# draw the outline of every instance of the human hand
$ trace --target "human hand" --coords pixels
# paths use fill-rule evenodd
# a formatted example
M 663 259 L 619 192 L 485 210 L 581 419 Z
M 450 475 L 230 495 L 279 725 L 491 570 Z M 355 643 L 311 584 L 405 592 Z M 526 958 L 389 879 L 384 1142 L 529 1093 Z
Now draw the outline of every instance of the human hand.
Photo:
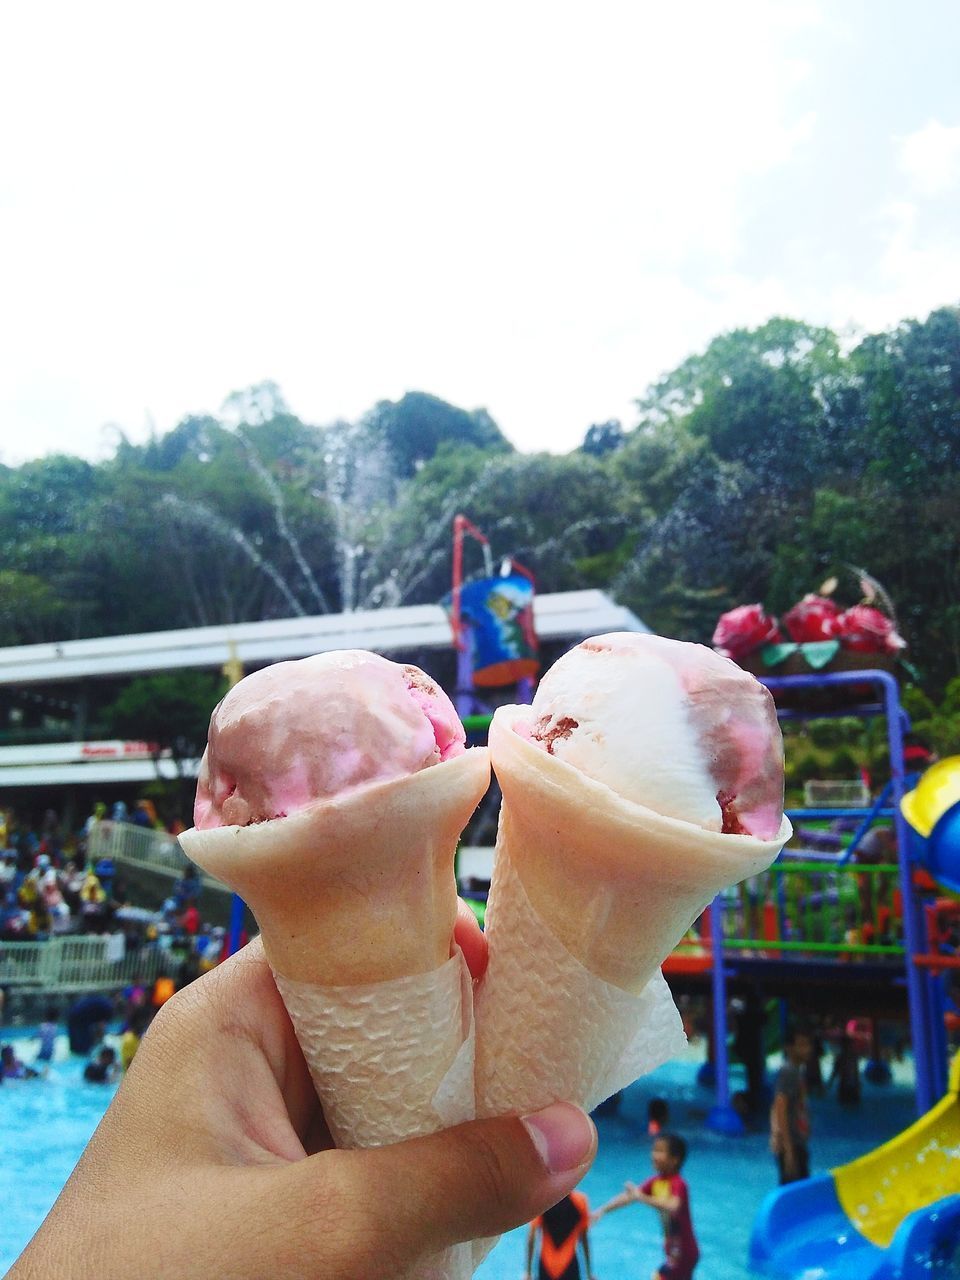
M 333 1151 L 308 1072 L 258 940 L 164 1004 L 145 1036 L 121 1088 L 44 1224 L 8 1275 L 8 1280 L 76 1280 L 94 1274 L 101 1280 L 124 1280 L 146 1268 L 155 1280 L 206 1280 L 212 1273 L 235 1280 L 309 1280 L 378 1280 L 385 1275 L 410 1280 L 422 1273 L 424 1258 L 462 1240 L 496 1235 L 538 1215 L 577 1184 L 596 1153 L 596 1134 L 586 1115 L 569 1104 L 557 1104 L 523 1121 L 509 1118 L 469 1123 L 428 1137 L 366 1151 Z M 482 948 L 467 925 L 457 931 L 474 974 Z

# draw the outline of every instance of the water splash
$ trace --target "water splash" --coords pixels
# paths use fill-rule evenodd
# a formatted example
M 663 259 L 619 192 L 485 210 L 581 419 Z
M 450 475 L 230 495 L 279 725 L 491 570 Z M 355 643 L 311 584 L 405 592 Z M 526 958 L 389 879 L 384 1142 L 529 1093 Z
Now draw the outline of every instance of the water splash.
M 175 494 L 169 492 L 162 495 L 160 505 L 198 527 L 207 528 L 218 536 L 238 547 L 251 563 L 271 580 L 296 616 L 306 616 L 306 612 L 276 567 L 260 553 L 241 530 L 199 501 L 184 499 Z
M 278 532 L 288 546 L 301 573 L 320 611 L 325 614 L 329 609 L 326 599 L 304 555 L 299 542 L 288 525 L 283 494 L 275 479 L 263 462 L 246 433 L 242 429 L 237 431 L 237 436 L 244 448 L 250 465 L 266 489 L 274 509 L 274 518 Z

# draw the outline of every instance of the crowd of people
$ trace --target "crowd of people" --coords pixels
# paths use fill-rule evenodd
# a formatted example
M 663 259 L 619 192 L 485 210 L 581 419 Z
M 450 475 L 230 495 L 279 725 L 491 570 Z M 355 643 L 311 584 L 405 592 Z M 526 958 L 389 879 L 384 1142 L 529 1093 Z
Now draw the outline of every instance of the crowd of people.
M 157 910 L 131 903 L 127 884 L 111 857 L 95 857 L 90 835 L 98 823 L 129 821 L 158 830 L 160 825 L 151 801 L 143 800 L 130 815 L 121 801 L 110 812 L 99 802 L 79 831 L 65 834 L 56 813 L 49 809 L 37 826 L 18 820 L 14 813 L 0 811 L 0 943 L 45 942 L 66 935 L 110 935 L 117 943 L 117 959 L 157 952 L 161 955 L 159 976 L 144 986 L 133 985 L 120 998 L 99 992 L 82 996 L 66 1006 L 54 987 L 39 1027 L 37 1053 L 22 1060 L 11 1044 L 3 1046 L 0 1081 L 45 1079 L 54 1060 L 57 1036 L 65 1021 L 70 1055 L 87 1059 L 82 1078 L 91 1083 L 110 1083 L 127 1068 L 153 1013 L 173 992 L 220 961 L 226 948 L 225 929 L 205 923 L 200 911 L 201 879 L 190 863 Z M 157 973 L 157 962 L 143 965 L 143 972 Z M 113 1042 L 106 1038 L 109 1026 L 115 1026 Z M 7 994 L 0 986 L 0 1012 Z
M 98 801 L 80 831 L 65 833 L 55 811 L 47 810 L 37 827 L 18 820 L 14 813 L 0 811 L 0 942 L 42 940 L 66 934 L 123 934 L 127 947 L 155 942 L 161 937 L 188 944 L 188 949 L 202 956 L 210 945 L 222 946 L 222 930 L 206 930 L 198 908 L 201 885 L 198 874 L 189 864 L 160 909 L 151 913 L 131 903 L 128 886 L 112 857 L 97 856 L 91 836 L 97 825 L 124 822 L 166 832 L 150 799 L 143 799 L 130 814 L 124 801 L 115 803 L 109 813 L 105 804 Z
M 95 858 L 89 837 L 98 823 L 110 821 L 132 821 L 140 825 L 155 824 L 157 816 L 150 800 L 140 801 L 131 816 L 124 802 L 117 802 L 109 819 L 105 803 L 99 802 L 79 831 L 65 830 L 55 810 L 48 809 L 36 826 L 19 818 L 14 812 L 0 810 L 0 940 L 27 940 L 69 933 L 111 933 L 117 910 L 126 905 L 126 887 L 111 858 Z

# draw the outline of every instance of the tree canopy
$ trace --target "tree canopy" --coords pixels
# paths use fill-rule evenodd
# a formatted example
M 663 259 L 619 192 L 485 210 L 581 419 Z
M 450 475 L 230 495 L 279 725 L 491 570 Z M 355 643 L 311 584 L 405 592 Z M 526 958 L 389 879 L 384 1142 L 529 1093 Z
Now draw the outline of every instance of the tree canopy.
M 721 335 L 639 396 L 635 424 L 588 424 L 581 447 L 564 456 L 516 452 L 485 409 L 465 410 L 418 390 L 378 404 L 356 422 L 309 425 L 296 418 L 271 382 L 233 393 L 217 417 L 190 417 L 140 446 L 121 438 L 112 458 L 98 465 L 57 455 L 0 471 L 0 644 L 13 644 L 436 600 L 449 589 L 451 517 L 461 510 L 488 533 L 496 555 L 514 554 L 535 572 L 541 591 L 602 586 L 662 633 L 707 642 L 720 611 L 758 599 L 777 612 L 849 565 L 867 568 L 890 591 L 913 659 L 936 700 L 960 671 L 960 309 L 947 307 L 845 348 L 833 332 L 784 318 Z

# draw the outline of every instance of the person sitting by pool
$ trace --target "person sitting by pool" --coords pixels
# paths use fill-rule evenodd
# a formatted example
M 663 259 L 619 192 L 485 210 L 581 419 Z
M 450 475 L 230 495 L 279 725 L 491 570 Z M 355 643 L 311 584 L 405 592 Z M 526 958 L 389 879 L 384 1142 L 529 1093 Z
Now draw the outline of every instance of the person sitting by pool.
M 13 1045 L 4 1045 L 0 1051 L 0 1077 L 3 1081 L 33 1079 L 39 1077 L 39 1072 L 28 1066 L 16 1057 Z
M 86 1082 L 100 1084 L 112 1083 L 117 1077 L 119 1070 L 116 1060 L 116 1050 L 109 1046 L 102 1046 L 96 1059 L 88 1063 L 84 1070 L 83 1077 Z
M 698 1244 L 692 1226 L 688 1185 L 680 1173 L 686 1157 L 688 1144 L 678 1134 L 664 1133 L 654 1140 L 651 1156 L 655 1173 L 638 1187 L 627 1182 L 624 1192 L 600 1208 L 594 1216 L 594 1222 L 613 1210 L 635 1203 L 649 1205 L 660 1213 L 664 1231 L 665 1259 L 653 1274 L 653 1280 L 690 1280 L 700 1257 Z
M 359 1151 L 333 1149 L 312 1083 L 259 939 L 164 1004 L 157 1016 L 160 1026 L 145 1037 L 135 1062 L 50 1213 L 7 1275 L 9 1280 L 62 1276 L 72 1260 L 74 1275 L 94 1256 L 98 1275 L 209 1280 L 212 1270 L 237 1280 L 300 1280 L 309 1273 L 330 1280 L 356 1280 L 357 1276 L 422 1276 L 432 1255 L 456 1243 L 498 1235 L 532 1219 L 579 1184 L 596 1153 L 596 1130 L 580 1108 L 562 1101 L 527 1116 L 474 1120 L 419 1138 Z M 485 968 L 485 941 L 475 921 L 461 918 L 456 936 L 475 979 Z
M 540 1238 L 537 1280 L 581 1280 L 581 1270 L 578 1255 L 578 1246 L 582 1246 L 583 1256 L 589 1278 L 593 1280 L 588 1237 L 590 1214 L 587 1199 L 581 1192 L 573 1191 L 532 1221 L 529 1226 L 526 1247 L 526 1280 L 532 1280 L 533 1274 L 532 1268 L 537 1236 Z

